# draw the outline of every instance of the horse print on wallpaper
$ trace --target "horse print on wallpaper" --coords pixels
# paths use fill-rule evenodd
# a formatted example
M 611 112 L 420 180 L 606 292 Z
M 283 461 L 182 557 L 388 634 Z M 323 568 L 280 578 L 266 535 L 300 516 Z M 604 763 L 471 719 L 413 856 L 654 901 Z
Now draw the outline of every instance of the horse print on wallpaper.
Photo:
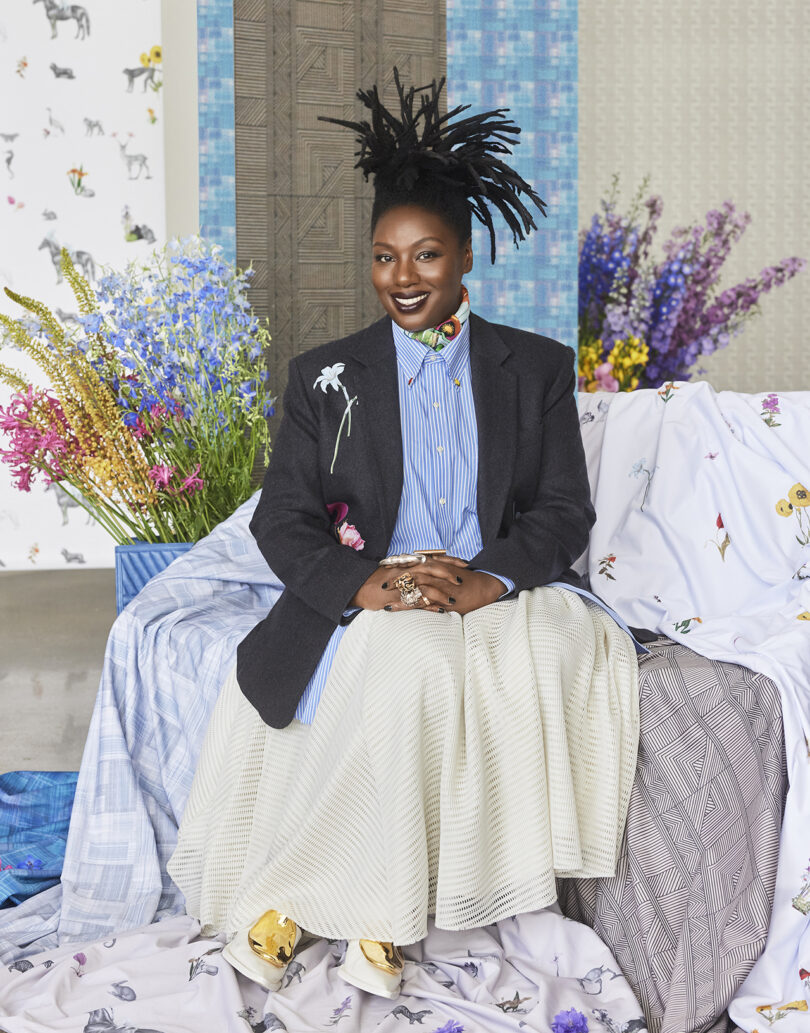
M 75 265 L 79 267 L 84 277 L 92 282 L 95 278 L 95 263 L 90 253 L 82 250 L 74 251 L 70 248 L 67 248 Z M 61 268 L 61 246 L 49 236 L 41 241 L 38 250 L 47 249 L 57 276 L 57 283 L 61 283 L 64 279 Z
M 79 5 L 64 6 L 55 0 L 32 0 L 35 4 L 40 2 L 44 4 L 46 16 L 51 26 L 51 38 L 57 38 L 57 30 L 58 22 L 72 20 L 76 21 L 76 30 L 75 39 L 86 39 L 90 32 L 90 24 L 88 12 L 85 8 Z

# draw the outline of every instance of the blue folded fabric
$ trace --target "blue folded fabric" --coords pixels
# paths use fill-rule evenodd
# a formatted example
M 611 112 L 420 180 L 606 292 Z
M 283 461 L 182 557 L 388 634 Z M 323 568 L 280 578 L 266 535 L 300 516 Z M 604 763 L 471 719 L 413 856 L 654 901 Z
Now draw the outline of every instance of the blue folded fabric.
M 58 883 L 61 876 L 68 830 L 78 774 L 74 772 L 15 771 L 0 776 L 0 909 L 9 908 Z

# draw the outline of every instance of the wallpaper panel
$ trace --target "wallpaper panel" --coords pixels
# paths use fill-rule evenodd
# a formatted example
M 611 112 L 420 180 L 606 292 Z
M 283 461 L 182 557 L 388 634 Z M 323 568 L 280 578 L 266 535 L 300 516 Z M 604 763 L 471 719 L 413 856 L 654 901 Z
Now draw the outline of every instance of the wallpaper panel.
M 162 101 L 162 63 L 159 0 L 62 5 L 54 0 L 1 5 L 0 15 L 0 284 L 45 302 L 68 319 L 77 314 L 74 297 L 57 269 L 59 248 L 67 245 L 90 280 L 95 280 L 104 264 L 122 268 L 130 259 L 147 254 L 165 239 Z M 8 467 L 0 463 L 0 567 L 11 569 L 113 565 L 113 541 L 56 486 L 46 490 L 37 482 L 27 494 L 13 487 Z M 3 346 L 0 360 L 28 372 L 37 385 L 46 386 L 33 362 Z M 17 316 L 23 311 L 0 292 L 0 311 Z M 6 404 L 12 392 L 0 384 L 0 404 Z
M 473 308 L 487 318 L 548 335 L 576 348 L 577 294 L 577 0 L 447 0 L 448 80 L 448 105 L 467 104 L 477 111 L 506 106 L 522 131 L 513 159 L 508 159 L 548 205 L 547 219 L 532 209 L 538 227 L 517 250 L 505 225 L 498 233 L 496 264 L 490 265 L 488 234 L 482 229 L 474 229 L 475 268 L 467 279 Z M 503 226 L 499 216 L 495 215 L 496 226 Z
M 806 56 L 810 50 L 810 6 L 803 0 L 757 3 L 746 0 L 614 0 L 581 0 L 579 25 L 580 61 L 580 159 L 579 222 L 586 225 L 615 173 L 619 171 L 627 200 L 648 172 L 652 176 L 651 190 L 663 196 L 664 210 L 658 237 L 662 240 L 674 226 L 690 223 L 727 199 L 751 213 L 752 222 L 726 264 L 723 285 L 730 286 L 791 255 L 810 259 L 810 209 L 807 204 L 807 171 L 810 166 L 810 135 L 807 131 L 810 85 Z M 810 312 L 810 272 L 809 268 L 763 298 L 762 311 L 727 348 L 704 360 L 705 376 L 716 388 L 755 392 L 810 389 L 810 368 L 805 341 Z
M 197 0 L 199 169 L 200 185 L 200 234 L 222 245 L 225 257 L 233 262 L 236 252 L 234 89 L 234 33 L 232 0 Z

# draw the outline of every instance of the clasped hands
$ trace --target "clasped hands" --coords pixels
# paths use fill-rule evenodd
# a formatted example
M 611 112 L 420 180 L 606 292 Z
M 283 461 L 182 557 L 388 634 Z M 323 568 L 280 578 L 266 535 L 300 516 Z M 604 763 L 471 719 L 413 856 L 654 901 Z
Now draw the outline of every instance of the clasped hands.
M 418 609 L 434 612 L 456 612 L 463 615 L 497 600 L 505 590 L 505 586 L 498 578 L 484 572 L 469 569 L 465 560 L 451 556 L 429 557 L 424 563 L 405 567 L 379 567 L 358 590 L 350 602 L 352 606 L 370 610 L 400 611 Z M 426 600 L 410 607 L 401 601 L 399 588 L 395 586 L 396 580 L 404 573 L 410 574 Z

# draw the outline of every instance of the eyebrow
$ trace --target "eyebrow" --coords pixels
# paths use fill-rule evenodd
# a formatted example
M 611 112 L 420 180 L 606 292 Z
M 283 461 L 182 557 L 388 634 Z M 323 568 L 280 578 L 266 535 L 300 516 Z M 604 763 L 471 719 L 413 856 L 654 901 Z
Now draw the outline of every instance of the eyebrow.
M 442 239 L 434 236 L 426 236 L 428 237 L 421 238 L 412 245 L 413 247 L 417 247 L 429 241 L 435 241 L 441 244 L 445 243 Z M 380 241 L 374 241 L 372 246 L 385 247 L 394 250 L 393 245 Z

